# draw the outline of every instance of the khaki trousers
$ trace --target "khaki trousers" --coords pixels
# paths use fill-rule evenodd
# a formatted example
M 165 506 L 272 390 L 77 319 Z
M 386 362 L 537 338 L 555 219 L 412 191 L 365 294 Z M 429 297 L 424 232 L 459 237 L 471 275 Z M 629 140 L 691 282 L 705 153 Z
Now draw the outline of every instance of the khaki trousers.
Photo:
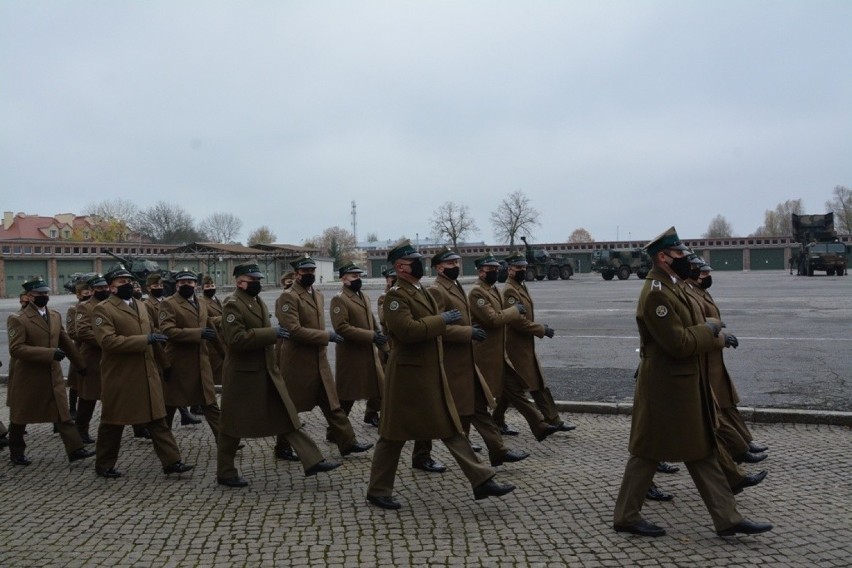
M 220 431 L 217 438 L 217 478 L 224 479 L 238 476 L 239 472 L 235 466 L 235 458 L 241 438 L 231 436 Z M 305 470 L 322 461 L 323 457 L 319 449 L 311 438 L 303 430 L 297 430 L 292 432 L 278 435 L 278 440 L 285 439 L 288 446 L 296 451 Z
M 220 410 L 216 404 L 210 405 L 201 405 L 202 412 L 208 425 L 213 433 L 214 439 L 218 437 Z M 172 426 L 177 407 L 171 406 L 166 406 L 166 413 L 167 411 L 166 422 L 170 429 Z
M 83 447 L 83 443 L 74 423 L 71 421 L 54 424 L 57 429 L 65 448 L 66 453 L 69 454 L 75 450 Z M 11 456 L 21 456 L 25 454 L 26 444 L 24 438 L 25 424 L 10 423 L 8 431 L 9 449 Z
M 503 381 L 503 391 L 492 416 L 494 421 L 498 425 L 505 425 L 505 410 L 511 405 L 525 418 L 533 434 L 537 436 L 541 435 L 549 425 L 535 405 L 527 397 L 526 386 L 521 377 L 510 367 L 506 366 Z
M 96 443 L 96 468 L 104 470 L 115 467 L 119 454 L 124 425 L 106 424 L 101 422 L 98 431 L 98 435 Z M 181 461 L 181 455 L 171 430 L 167 426 L 164 417 L 145 424 L 133 425 L 147 428 L 150 433 L 155 453 L 164 467 Z
M 328 438 L 332 440 L 338 447 L 341 452 L 350 448 L 355 444 L 357 440 L 352 426 L 345 411 L 340 407 L 335 410 L 331 410 L 329 401 L 324 389 L 320 389 L 320 394 L 317 403 L 326 419 L 328 426 Z M 291 447 L 285 436 L 278 435 L 275 448 L 276 452 L 287 449 Z

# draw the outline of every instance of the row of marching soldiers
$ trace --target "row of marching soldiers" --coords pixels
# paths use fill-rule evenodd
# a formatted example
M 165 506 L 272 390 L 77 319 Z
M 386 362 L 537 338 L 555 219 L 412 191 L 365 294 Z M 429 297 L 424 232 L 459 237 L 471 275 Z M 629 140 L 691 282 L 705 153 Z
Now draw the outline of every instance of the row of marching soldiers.
M 423 273 L 422 256 L 405 240 L 389 251 L 386 294 L 378 299 L 378 319 L 361 287 L 363 270 L 351 263 L 339 268 L 342 289 L 329 301 L 330 330 L 325 329 L 324 295 L 314 285 L 316 263 L 307 256 L 292 263 L 294 271 L 281 279 L 285 288 L 275 304 L 277 327 L 260 295 L 263 275 L 255 263 L 235 267 L 235 292 L 220 303 L 214 283 L 187 270 L 175 274 L 176 294 L 164 299 L 157 274 L 147 281 L 149 295 L 144 301 L 132 274 L 120 265 L 78 287 L 79 303 L 68 310 L 66 333 L 57 312 L 46 308 L 50 290 L 40 277 L 23 284 L 29 304 L 8 319 L 12 363 L 8 401 L 11 417 L 9 436 L 12 464 L 29 465 L 22 434 L 26 423 L 53 422 L 73 462 L 94 455 L 96 475 L 108 478 L 123 476 L 116 468 L 124 426 L 132 425 L 137 436 L 150 438 L 166 475 L 188 471 L 194 467 L 183 462 L 171 428 L 175 412 L 190 407 L 203 414 L 217 442 L 217 483 L 235 488 L 249 484 L 233 464 L 242 438 L 277 436 L 276 458 L 302 462 L 306 476 L 329 471 L 342 464 L 324 458 L 313 440 L 302 430 L 298 414 L 319 407 L 328 422 L 327 440 L 335 443 L 342 457 L 367 451 L 374 446 L 357 440 L 348 416 L 356 400 L 367 400 L 364 422 L 380 429 L 367 496 L 372 505 L 395 509 L 401 506 L 391 495 L 399 454 L 406 440 L 413 440 L 412 467 L 437 474 L 447 469 L 431 456 L 432 439 L 442 439 L 470 481 L 477 499 L 507 494 L 515 487 L 495 482 L 493 467 L 527 458 L 527 451 L 507 449 L 502 436 L 519 434 L 503 421 L 508 405 L 518 409 L 538 442 L 575 427 L 560 418 L 535 354 L 535 338 L 554 337 L 554 329 L 535 321 L 533 303 L 525 284 L 526 259 L 518 252 L 506 258 L 509 278 L 502 291 L 495 286 L 500 263 L 491 254 L 476 260 L 477 280 L 468 294 L 459 282 L 460 256 L 447 248 L 431 257 L 438 276 L 428 289 L 420 283 Z M 59 362 L 67 356 L 71 363 L 70 379 L 76 399 L 76 423 L 72 419 Z M 487 448 L 489 466 L 474 456 L 479 447 L 466 438 L 471 426 L 478 430 Z M 97 439 L 91 438 L 90 423 L 98 399 L 102 405 Z M 328 343 L 335 343 L 336 379 L 332 374 L 326 351 Z M 223 384 L 220 409 L 213 384 Z M 184 414 L 181 422 L 192 422 L 192 414 Z M 96 453 L 85 448 L 95 442 Z M 50 381 L 32 380 L 47 375 Z

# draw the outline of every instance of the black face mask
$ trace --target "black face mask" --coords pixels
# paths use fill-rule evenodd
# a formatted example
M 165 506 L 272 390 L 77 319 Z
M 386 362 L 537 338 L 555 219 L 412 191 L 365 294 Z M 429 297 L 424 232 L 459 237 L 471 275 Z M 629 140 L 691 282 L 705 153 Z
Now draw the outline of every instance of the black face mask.
M 677 258 L 669 257 L 673 260 L 671 261 L 670 266 L 674 272 L 680 279 L 685 280 L 689 278 L 691 271 L 691 264 L 687 257 L 683 257 Z
M 135 290 L 134 288 L 133 295 L 132 293 L 134 299 L 141 300 L 143 295 L 141 291 L 142 290 Z
M 519 270 L 514 273 L 514 278 L 517 282 L 521 283 L 525 281 L 526 279 L 526 270 Z
M 159 298 L 163 296 L 164 290 L 163 288 L 153 288 L 149 290 L 150 295 L 156 298 Z
M 449 268 L 446 268 L 442 274 L 451 280 L 455 280 L 459 277 L 460 271 L 460 267 L 453 267 Z
M 356 292 L 360 291 L 362 286 L 363 282 L 361 279 L 357 279 L 349 282 L 349 288 L 350 288 L 352 292 Z
M 88 300 L 92 297 L 92 294 L 87 294 L 89 295 L 85 295 L 81 296 L 80 300 L 78 301 L 83 302 L 84 302 Z
M 257 296 L 260 292 L 262 288 L 261 281 L 248 281 L 245 289 L 246 293 L 253 297 Z
M 212 298 L 214 297 L 216 293 L 216 289 L 214 288 L 203 289 L 203 294 L 208 298 Z
M 49 299 L 49 296 L 35 296 L 32 301 L 32 303 L 36 306 L 40 308 L 44 308 L 48 303 Z
M 415 278 L 415 279 L 419 279 L 423 277 L 424 273 L 424 265 L 420 259 L 414 259 L 412 263 L 410 264 L 411 276 Z
M 195 288 L 192 286 L 187 285 L 183 285 L 178 287 L 178 292 L 180 296 L 188 300 L 193 297 Z
M 116 296 L 123 300 L 128 300 L 132 298 L 133 294 L 133 285 L 130 283 L 126 283 L 116 287 Z
M 482 280 L 489 285 L 493 285 L 497 282 L 498 278 L 498 271 L 490 271 L 484 273 Z
M 707 289 L 712 286 L 712 276 L 709 275 L 704 278 L 698 281 L 701 288 L 706 290 Z
M 103 301 L 109 298 L 110 294 L 109 290 L 100 290 L 93 293 L 93 297 L 98 301 Z
M 301 285 L 305 288 L 309 288 L 314 284 L 316 279 L 314 274 L 303 274 L 305 275 L 300 275 L 299 280 Z

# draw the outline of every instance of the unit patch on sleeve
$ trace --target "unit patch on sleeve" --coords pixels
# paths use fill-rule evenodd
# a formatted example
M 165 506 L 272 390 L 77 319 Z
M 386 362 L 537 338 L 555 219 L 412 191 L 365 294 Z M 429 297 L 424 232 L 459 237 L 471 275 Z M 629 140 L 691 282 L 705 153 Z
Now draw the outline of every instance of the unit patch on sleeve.
M 399 302 L 394 300 L 389 304 L 389 308 L 391 311 L 395 311 L 398 310 L 399 306 Z
M 660 305 L 656 308 L 655 312 L 658 317 L 662 318 L 666 317 L 668 313 L 668 308 L 664 305 Z

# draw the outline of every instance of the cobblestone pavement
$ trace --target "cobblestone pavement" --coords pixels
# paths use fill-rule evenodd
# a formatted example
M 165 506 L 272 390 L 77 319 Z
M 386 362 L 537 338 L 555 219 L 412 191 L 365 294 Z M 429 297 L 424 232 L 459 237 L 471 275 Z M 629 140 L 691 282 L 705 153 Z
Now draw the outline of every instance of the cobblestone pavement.
M 176 478 L 165 478 L 149 442 L 135 440 L 127 427 L 118 466 L 126 477 L 111 481 L 95 477 L 92 459 L 69 465 L 50 425 L 29 425 L 27 439 L 31 467 L 12 467 L 4 450 L 0 464 L 0 566 L 319 566 L 433 566 L 848 566 L 852 553 L 852 456 L 849 429 L 838 425 L 754 424 L 755 439 L 770 445 L 770 458 L 758 466 L 770 470 L 766 481 L 738 496 L 739 509 L 748 519 L 773 521 L 775 531 L 753 537 L 719 539 L 685 469 L 674 475 L 657 474 L 657 484 L 676 495 L 674 502 L 645 504 L 645 518 L 667 527 L 668 536 L 652 539 L 617 534 L 611 529 L 613 503 L 627 455 L 629 416 L 584 414 L 571 416 L 578 430 L 537 443 L 516 414 L 509 414 L 510 423 L 522 430 L 520 436 L 507 438 L 509 446 L 533 453 L 526 461 L 499 467 L 498 481 L 516 484 L 517 490 L 504 498 L 475 501 L 470 488 L 440 442 L 435 447 L 435 457 L 451 466 L 446 474 L 429 474 L 408 468 L 409 444 L 401 462 L 395 494 L 405 507 L 397 513 L 369 507 L 364 500 L 371 454 L 345 458 L 343 467 L 327 475 L 304 478 L 299 464 L 274 460 L 272 438 L 248 440 L 239 467 L 252 484 L 246 489 L 223 488 L 215 483 L 215 450 L 207 425 L 176 427 L 175 433 L 185 461 L 197 465 L 195 470 Z M 377 431 L 359 421 L 364 408 L 358 404 L 352 420 L 360 440 L 375 442 Z M 324 419 L 317 411 L 303 415 L 310 434 L 319 441 L 324 439 Z M 323 441 L 319 445 L 328 457 L 340 458 L 333 446 Z M 0 389 L 1 417 L 8 424 L 4 389 Z

